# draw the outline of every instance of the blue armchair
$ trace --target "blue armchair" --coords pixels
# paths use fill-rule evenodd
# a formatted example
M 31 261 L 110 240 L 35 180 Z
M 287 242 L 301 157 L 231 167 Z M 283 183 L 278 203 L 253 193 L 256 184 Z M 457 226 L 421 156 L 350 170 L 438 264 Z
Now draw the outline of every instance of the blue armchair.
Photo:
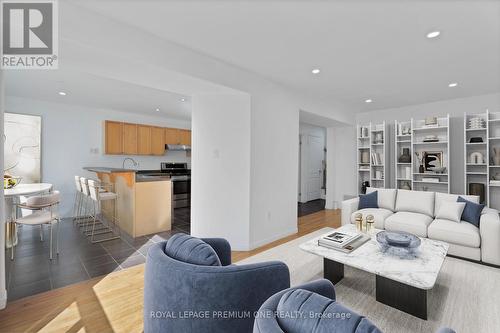
M 281 291 L 269 298 L 260 308 L 254 323 L 254 333 L 307 333 L 312 332 L 345 333 L 382 333 L 371 321 L 336 302 L 334 286 L 329 280 L 321 279 L 292 288 Z M 442 328 L 436 333 L 456 333 L 448 328 Z
M 194 262 L 205 259 L 206 254 L 197 254 L 192 250 L 181 250 L 172 252 L 172 247 L 182 247 L 183 238 L 194 238 L 184 235 L 179 238 L 177 243 L 168 244 L 164 242 L 153 245 L 148 252 L 145 273 L 144 300 L 144 333 L 172 332 L 252 332 L 255 314 L 264 301 L 277 292 L 290 287 L 290 279 L 288 267 L 284 263 L 275 261 L 248 265 L 231 265 L 231 247 L 225 239 L 201 239 L 205 243 L 210 245 L 218 256 L 218 261 L 211 266 L 193 264 L 193 256 L 197 255 L 203 258 L 195 258 Z M 179 260 L 179 257 L 185 257 L 185 261 Z

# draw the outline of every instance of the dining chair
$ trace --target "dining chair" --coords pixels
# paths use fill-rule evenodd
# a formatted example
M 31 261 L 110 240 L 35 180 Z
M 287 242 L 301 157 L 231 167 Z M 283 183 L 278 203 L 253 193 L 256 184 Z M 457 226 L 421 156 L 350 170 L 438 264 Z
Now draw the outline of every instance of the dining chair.
M 50 230 L 50 250 L 49 257 L 51 261 L 53 258 L 53 226 L 55 222 L 57 228 L 56 233 L 56 254 L 59 254 L 59 245 L 58 241 L 59 235 L 59 225 L 60 219 L 57 208 L 60 201 L 60 191 L 54 191 L 45 195 L 36 195 L 27 198 L 25 203 L 17 204 L 17 208 L 25 209 L 33 211 L 32 214 L 18 218 L 14 221 L 16 225 L 23 225 L 40 226 L 40 240 L 43 241 L 43 234 L 42 225 L 48 225 Z M 15 246 L 11 246 L 11 260 L 14 260 L 14 250 Z

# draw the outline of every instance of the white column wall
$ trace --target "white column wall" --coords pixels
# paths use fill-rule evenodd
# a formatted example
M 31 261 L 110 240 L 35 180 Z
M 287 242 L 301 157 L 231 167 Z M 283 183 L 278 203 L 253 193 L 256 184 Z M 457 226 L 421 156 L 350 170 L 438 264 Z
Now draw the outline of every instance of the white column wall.
M 192 173 L 191 234 L 198 237 L 222 237 L 227 239 L 234 250 L 248 250 L 250 246 L 250 151 L 251 145 L 250 124 L 250 97 L 245 94 L 204 94 L 193 96 L 192 119 Z

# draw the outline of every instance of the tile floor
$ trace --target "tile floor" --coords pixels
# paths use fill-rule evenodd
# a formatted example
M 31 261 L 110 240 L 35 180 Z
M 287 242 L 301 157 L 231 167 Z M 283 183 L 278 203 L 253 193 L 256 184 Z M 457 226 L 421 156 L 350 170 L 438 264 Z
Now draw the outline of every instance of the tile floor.
M 6 278 L 9 301 L 79 282 L 145 262 L 145 256 L 149 247 L 153 244 L 168 239 L 171 235 L 179 232 L 190 233 L 190 208 L 185 208 L 174 209 L 173 227 L 171 231 L 140 237 L 134 239 L 126 235 L 120 239 L 94 244 L 89 241 L 87 237 L 83 236 L 78 227 L 74 226 L 71 219 L 65 219 L 61 222 L 59 242 L 60 254 L 51 261 L 49 259 L 49 240 L 48 227 L 44 231 L 44 241 L 40 243 L 38 227 L 24 226 L 18 230 L 19 243 L 15 250 L 15 261 L 10 261 L 10 250 L 6 251 Z

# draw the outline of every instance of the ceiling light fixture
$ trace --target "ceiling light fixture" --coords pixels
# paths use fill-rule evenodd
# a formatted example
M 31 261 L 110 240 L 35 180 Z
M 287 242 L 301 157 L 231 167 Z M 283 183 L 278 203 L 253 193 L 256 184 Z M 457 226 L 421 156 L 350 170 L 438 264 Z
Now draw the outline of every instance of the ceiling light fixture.
M 438 37 L 440 35 L 440 31 L 433 31 L 429 33 L 425 36 L 430 39 Z
M 159 112 L 160 110 L 160 108 L 156 108 L 155 111 Z
M 184 102 L 187 100 L 185 98 L 180 98 L 182 99 L 179 101 Z
M 459 84 L 455 82 L 451 83 L 447 86 L 451 87 L 455 87 Z
M 315 74 L 319 74 L 320 73 L 320 69 L 316 68 L 312 70 L 312 73 Z
M 66 92 L 61 91 L 57 93 L 62 96 L 66 96 L 67 95 Z
M 372 99 L 367 99 L 366 98 L 365 103 L 372 103 Z

